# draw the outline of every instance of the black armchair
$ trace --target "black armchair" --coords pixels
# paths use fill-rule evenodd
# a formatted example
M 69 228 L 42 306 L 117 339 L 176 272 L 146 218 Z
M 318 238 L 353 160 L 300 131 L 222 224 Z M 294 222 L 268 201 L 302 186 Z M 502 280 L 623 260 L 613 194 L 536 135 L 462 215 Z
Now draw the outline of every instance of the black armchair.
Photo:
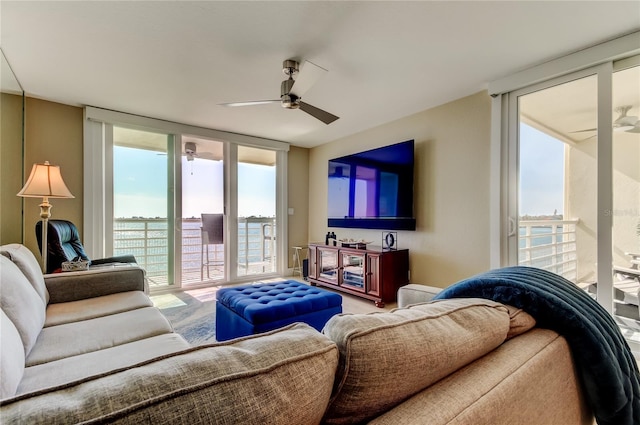
M 46 273 L 52 273 L 60 269 L 63 262 L 70 261 L 79 257 L 83 260 L 90 261 L 90 265 L 94 265 L 116 263 L 137 263 L 134 255 L 125 255 L 93 260 L 89 259 L 80 240 L 78 231 L 76 227 L 72 222 L 65 220 L 49 220 L 47 232 L 47 268 Z M 40 250 L 42 250 L 42 220 L 36 224 L 36 236 Z

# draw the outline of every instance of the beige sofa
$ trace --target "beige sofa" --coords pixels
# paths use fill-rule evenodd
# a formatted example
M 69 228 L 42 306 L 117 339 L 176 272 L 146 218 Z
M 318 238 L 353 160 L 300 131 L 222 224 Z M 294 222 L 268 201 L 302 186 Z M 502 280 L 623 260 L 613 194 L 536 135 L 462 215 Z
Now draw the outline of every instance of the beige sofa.
M 2 316 L 0 365 L 2 373 L 0 415 L 2 424 L 128 423 L 313 424 L 317 423 L 440 424 L 592 424 L 594 419 L 585 404 L 566 341 L 553 331 L 535 328 L 533 319 L 525 313 L 491 301 L 476 299 L 458 299 L 419 304 L 388 312 L 368 314 L 341 314 L 329 320 L 322 334 L 304 324 L 295 324 L 272 332 L 211 345 L 191 347 L 176 333 L 144 293 L 144 271 L 134 266 L 42 277 L 32 254 L 21 245 L 1 246 Z

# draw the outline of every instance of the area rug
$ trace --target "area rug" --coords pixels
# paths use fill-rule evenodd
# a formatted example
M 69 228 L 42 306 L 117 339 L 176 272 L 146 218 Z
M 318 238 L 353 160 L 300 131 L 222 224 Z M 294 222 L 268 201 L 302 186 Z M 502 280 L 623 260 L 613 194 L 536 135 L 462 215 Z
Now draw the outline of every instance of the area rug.
M 224 286 L 210 287 L 166 294 L 152 295 L 151 298 L 155 306 L 159 308 L 172 325 L 175 331 L 182 336 L 192 345 L 197 345 L 215 342 L 215 321 L 216 291 Z M 375 307 L 373 302 L 344 294 L 341 294 L 343 298 L 343 313 L 363 313 L 387 311 L 397 306 L 396 302 L 387 304 L 384 309 Z M 286 280 L 281 278 L 260 281 L 264 283 Z
M 207 289 L 193 290 L 168 294 L 152 295 L 151 298 L 155 306 L 159 308 L 172 325 L 176 333 L 180 334 L 192 345 L 198 345 L 208 343 L 216 342 L 215 335 L 215 306 L 216 302 L 215 295 L 217 288 L 205 288 Z

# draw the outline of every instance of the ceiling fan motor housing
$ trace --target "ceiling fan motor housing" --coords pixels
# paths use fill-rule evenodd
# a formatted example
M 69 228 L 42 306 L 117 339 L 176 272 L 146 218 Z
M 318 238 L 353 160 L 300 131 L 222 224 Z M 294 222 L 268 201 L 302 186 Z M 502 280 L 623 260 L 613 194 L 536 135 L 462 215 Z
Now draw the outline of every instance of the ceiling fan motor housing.
M 290 93 L 292 87 L 295 82 L 290 75 L 289 79 L 282 81 L 281 86 L 281 98 L 282 104 L 281 102 L 282 107 L 290 109 L 295 109 L 299 108 L 299 98 L 296 96 Z
M 190 155 L 196 154 L 196 144 L 193 142 L 186 142 L 185 145 L 185 154 Z

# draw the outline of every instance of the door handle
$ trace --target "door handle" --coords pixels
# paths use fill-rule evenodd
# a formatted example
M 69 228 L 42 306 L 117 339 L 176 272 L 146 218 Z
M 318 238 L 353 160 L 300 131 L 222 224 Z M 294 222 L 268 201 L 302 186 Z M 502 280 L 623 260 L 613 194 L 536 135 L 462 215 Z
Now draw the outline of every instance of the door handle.
M 508 235 L 509 237 L 517 235 L 516 234 L 516 222 L 514 218 L 512 217 L 508 217 Z

